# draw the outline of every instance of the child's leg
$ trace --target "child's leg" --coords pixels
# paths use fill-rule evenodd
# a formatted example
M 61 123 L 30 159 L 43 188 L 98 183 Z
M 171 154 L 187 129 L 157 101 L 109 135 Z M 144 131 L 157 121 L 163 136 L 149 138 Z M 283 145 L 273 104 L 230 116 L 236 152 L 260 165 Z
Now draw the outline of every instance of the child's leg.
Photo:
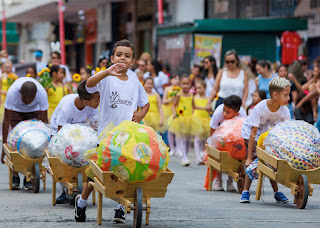
M 249 191 L 252 181 L 252 180 L 249 179 L 248 175 L 246 175 L 245 178 L 244 191 Z
M 272 187 L 274 191 L 274 192 L 278 192 L 278 187 L 277 182 L 274 181 L 270 179 L 270 182 Z
M 182 155 L 182 162 L 189 162 L 187 155 L 189 150 L 191 141 L 189 136 L 181 136 L 180 140 L 179 138 L 181 149 Z
M 175 137 L 174 133 L 168 131 L 168 135 L 167 133 L 168 139 L 170 150 L 170 155 L 174 155 L 176 150 L 175 149 Z
M 91 185 L 90 187 L 88 182 L 92 180 L 89 177 L 88 180 L 85 184 L 80 197 L 78 198 L 77 205 L 78 207 L 83 208 L 87 206 L 87 200 L 93 189 L 93 188 Z
M 201 157 L 201 152 L 202 152 L 205 145 L 205 140 L 202 140 L 200 137 L 196 136 L 194 140 L 196 141 L 194 141 L 194 145 L 197 161 L 199 163 L 203 161 L 203 159 Z
M 181 157 L 182 156 L 182 152 L 179 138 L 174 134 L 176 149 L 176 151 L 177 155 Z

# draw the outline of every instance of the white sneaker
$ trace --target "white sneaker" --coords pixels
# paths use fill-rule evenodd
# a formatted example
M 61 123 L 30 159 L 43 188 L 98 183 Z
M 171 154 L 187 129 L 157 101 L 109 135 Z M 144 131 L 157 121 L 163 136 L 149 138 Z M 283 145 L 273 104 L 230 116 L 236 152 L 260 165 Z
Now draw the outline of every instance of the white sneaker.
M 186 160 L 188 161 L 183 161 L 181 162 L 181 166 L 189 166 L 190 165 L 190 161 Z
M 177 151 L 177 155 L 180 157 L 182 157 L 182 152 L 181 151 Z
M 222 181 L 219 181 L 217 179 L 213 188 L 213 191 L 225 191 L 223 187 L 222 186 Z
M 234 181 L 227 181 L 227 191 L 230 192 L 237 192 L 237 189 L 234 187 L 233 182 Z
M 170 156 L 174 156 L 175 155 L 175 151 L 173 149 L 171 150 L 170 148 L 169 155 Z

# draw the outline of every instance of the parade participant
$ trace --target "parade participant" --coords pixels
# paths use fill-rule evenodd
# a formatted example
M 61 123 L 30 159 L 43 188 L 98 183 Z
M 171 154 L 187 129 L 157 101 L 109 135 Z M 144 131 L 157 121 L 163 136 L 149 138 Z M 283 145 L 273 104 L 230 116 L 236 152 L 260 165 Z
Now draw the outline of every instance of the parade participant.
M 81 82 L 88 80 L 91 75 L 91 69 L 87 67 L 82 67 L 80 68 Z
M 266 96 L 266 92 L 263 90 L 256 90 L 253 94 L 252 99 L 252 103 L 247 109 L 247 114 L 250 115 L 254 107 L 261 101 L 265 99 L 267 99 Z
M 68 88 L 63 84 L 63 80 L 65 77 L 65 70 L 64 68 L 60 68 L 58 67 L 60 66 L 54 65 L 50 67 L 50 75 L 52 79 L 52 86 L 47 86 L 46 90 L 48 95 L 49 108 L 48 111 L 48 119 L 50 120 L 53 113 L 60 101 L 67 93 L 68 95 Z
M 149 78 L 147 77 L 152 77 L 154 81 L 154 91 L 157 92 L 162 98 L 164 91 L 165 87 L 168 85 L 169 79 L 168 81 L 168 76 L 163 72 L 162 71 L 162 65 L 156 60 L 151 60 L 153 61 L 148 61 L 147 67 L 147 71 L 149 71 L 144 74 L 144 79 Z
M 275 77 L 270 81 L 269 85 L 270 99 L 264 100 L 257 104 L 252 111 L 252 112 L 245 122 L 243 124 L 241 136 L 245 139 L 245 143 L 247 148 L 247 160 L 245 164 L 248 167 L 257 157 L 256 152 L 256 148 L 257 142 L 261 134 L 265 132 L 276 125 L 278 122 L 282 122 L 286 120 L 290 120 L 290 111 L 286 106 L 290 98 L 289 96 L 291 83 L 287 79 L 279 77 Z M 247 175 L 245 181 L 244 189 L 241 196 L 240 203 L 250 203 L 250 195 L 249 190 L 252 182 Z M 272 187 L 274 191 L 274 197 L 278 203 L 287 203 L 288 199 L 282 192 L 278 191 L 278 186 L 276 182 L 270 180 Z
M 212 135 L 219 126 L 224 120 L 228 120 L 233 118 L 237 116 L 242 117 L 247 117 L 246 113 L 242 106 L 242 101 L 240 97 L 235 95 L 232 95 L 224 99 L 224 103 L 218 106 L 215 110 L 212 116 L 210 123 L 211 130 L 210 131 L 210 135 Z M 222 173 L 218 171 L 215 184 L 213 190 L 216 191 L 224 191 L 224 189 L 222 185 Z M 236 190 L 233 185 L 233 179 L 230 175 L 228 178 L 227 185 L 227 191 L 231 192 Z
M 51 133 L 52 136 L 56 134 L 64 125 L 69 124 L 84 123 L 88 120 L 93 121 L 95 116 L 99 114 L 97 108 L 99 104 L 100 100 L 100 96 L 98 92 L 91 94 L 86 91 L 85 86 L 87 81 L 84 81 L 79 84 L 77 91 L 78 94 L 71 94 L 67 95 L 61 99 L 58 105 L 54 111 L 52 115 L 50 123 Z M 56 204 L 61 204 L 68 203 L 66 193 L 63 188 L 61 195 L 56 199 Z
M 209 97 L 213 89 L 215 81 L 218 71 L 215 58 L 212 56 L 208 56 L 203 59 L 203 67 L 204 69 L 203 74 L 201 79 L 205 81 L 206 83 L 206 96 Z
M 105 70 L 103 70 L 92 76 L 87 80 L 86 87 L 87 91 L 90 93 L 100 92 L 100 111 L 98 133 L 99 135 L 112 121 L 116 126 L 125 120 L 131 120 L 139 124 L 146 114 L 149 108 L 149 103 L 147 95 L 143 87 L 135 75 L 129 74 L 127 72 L 130 66 L 134 63 L 135 49 L 133 45 L 127 40 L 122 40 L 115 43 L 111 57 L 112 66 Z M 87 200 L 92 190 L 87 183 L 84 187 L 82 194 L 77 196 L 75 202 L 75 220 L 78 222 L 85 222 L 86 218 L 85 210 L 86 211 Z M 124 206 L 118 203 L 114 219 L 115 222 L 125 222 L 125 215 Z M 141 107 L 140 112 L 136 112 L 137 107 Z M 93 179 L 88 178 L 89 181 Z
M 194 109 L 205 109 L 195 106 L 193 94 L 190 92 L 191 84 L 191 80 L 188 75 L 183 75 L 181 78 L 181 86 L 182 90 L 176 96 L 173 103 L 172 109 L 173 115 L 173 119 L 169 123 L 169 131 L 174 133 L 178 138 L 178 148 L 182 153 L 182 157 L 181 166 L 189 166 L 190 162 L 187 155 L 190 149 L 191 141 L 191 137 L 196 135 L 200 135 L 202 132 L 201 124 L 201 120 L 195 116 L 193 114 Z
M 258 74 L 259 74 L 256 79 L 256 83 L 257 89 L 266 91 L 268 100 L 270 98 L 269 89 L 269 83 L 276 75 L 271 72 L 271 66 L 269 62 L 265 60 L 259 60 L 256 65 L 256 69 Z
M 9 127 L 13 128 L 20 122 L 26 120 L 34 119 L 38 119 L 44 122 L 44 123 L 48 123 L 47 115 L 48 103 L 47 94 L 45 90 L 39 82 L 32 78 L 28 77 L 23 77 L 18 79 L 12 84 L 7 93 L 5 104 L 5 109 L 3 125 L 3 135 L 2 142 L 7 144 L 7 139 L 8 135 Z M 17 172 L 13 172 L 12 189 L 16 190 L 20 188 L 20 180 L 19 176 Z M 27 190 L 32 189 L 32 182 L 26 182 L 26 177 L 24 180 L 24 189 Z M 4 149 L 2 149 L 1 162 L 4 163 Z
M 36 74 L 40 72 L 44 67 L 45 69 L 47 65 L 48 64 L 42 61 L 43 53 L 41 50 L 38 50 L 34 52 L 34 54 L 36 61 L 36 72 L 37 70 Z
M 36 68 L 35 67 L 31 67 L 31 66 L 27 68 L 26 73 L 26 77 L 31 77 L 37 80 L 37 75 Z
M 211 102 L 218 92 L 218 99 L 215 107 L 217 107 L 221 104 L 223 104 L 223 100 L 227 97 L 231 95 L 237 95 L 242 99 L 242 103 L 244 107 L 248 94 L 248 78 L 247 74 L 243 69 L 238 55 L 235 50 L 230 50 L 225 53 L 225 64 L 224 68 L 219 71 L 217 76 L 215 82 L 213 89 L 210 95 L 208 104 L 207 105 L 207 109 L 210 110 L 211 106 Z
M 204 162 L 202 156 L 201 158 L 201 154 L 204 148 L 205 144 L 210 132 L 210 116 L 208 111 L 206 110 L 201 110 L 198 109 L 194 110 L 194 116 L 198 117 L 201 121 L 201 126 L 198 127 L 202 128 L 202 132 L 200 135 L 196 135 L 194 139 L 194 147 L 196 155 L 197 163 L 199 165 L 204 165 Z M 207 104 L 208 100 L 208 98 L 205 94 L 206 88 L 206 82 L 202 80 L 198 80 L 195 85 L 197 94 L 194 98 L 194 102 L 197 107 L 200 107 L 205 108 Z
M 66 75 L 63 82 L 65 83 L 67 82 L 71 82 L 72 80 L 72 79 L 69 68 L 65 65 L 62 65 L 61 62 L 61 54 L 57 51 L 53 51 L 51 54 L 51 65 L 54 66 L 60 66 L 58 67 L 63 68 L 65 69 L 65 73 Z
M 152 78 L 146 78 L 144 81 L 144 87 L 146 91 L 149 100 L 150 106 L 149 110 L 145 117 L 144 116 L 143 123 L 146 125 L 152 127 L 155 131 L 159 133 L 163 133 L 164 129 L 163 124 L 164 126 L 163 113 L 161 99 L 160 95 L 159 94 L 152 91 L 154 87 Z
M 173 115 L 172 108 L 173 103 L 174 99 L 177 94 L 177 93 L 181 91 L 181 88 L 179 87 L 180 83 L 180 79 L 179 75 L 171 75 L 169 78 L 170 86 L 169 86 L 165 88 L 163 97 L 162 101 L 163 105 L 164 121 L 166 128 L 168 128 L 167 123 L 168 123 L 168 119 Z M 170 148 L 169 155 L 172 156 L 176 153 L 178 148 L 177 144 L 177 140 L 174 133 L 168 130 L 167 136 L 168 140 L 169 148 Z

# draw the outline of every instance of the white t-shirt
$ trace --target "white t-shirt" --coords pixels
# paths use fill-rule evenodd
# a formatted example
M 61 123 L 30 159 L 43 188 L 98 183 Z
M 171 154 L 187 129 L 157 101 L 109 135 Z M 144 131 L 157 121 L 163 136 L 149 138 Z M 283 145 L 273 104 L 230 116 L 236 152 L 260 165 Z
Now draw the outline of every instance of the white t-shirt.
M 205 95 L 208 97 L 210 97 L 211 93 L 212 92 L 215 80 L 214 78 L 206 78 L 208 77 L 205 78 L 206 88 Z
M 251 113 L 243 124 L 241 136 L 245 139 L 249 139 L 250 137 L 252 127 L 258 127 L 256 136 L 255 141 L 258 141 L 260 135 L 276 125 L 278 122 L 282 122 L 286 120 L 290 120 L 291 118 L 289 109 L 285 106 L 280 106 L 280 108 L 275 112 L 271 112 L 268 107 L 267 104 L 267 99 L 258 103 L 253 109 Z
M 100 112 L 99 119 L 98 134 L 100 134 L 109 123 L 113 122 L 117 127 L 120 123 L 125 120 L 132 120 L 133 114 L 137 109 L 137 107 L 142 107 L 149 103 L 147 95 L 143 87 L 135 75 L 136 74 L 127 72 L 128 80 L 124 81 L 115 76 L 109 76 L 100 81 L 95 87 L 86 87 L 87 91 L 91 93 L 98 91 L 100 92 Z
M 37 111 L 45 111 L 49 108 L 47 93 L 43 87 L 39 82 L 34 79 L 30 77 L 21 77 L 16 80 L 10 87 L 7 93 L 5 104 L 5 109 L 14 111 L 19 112 L 25 113 Z M 27 105 L 23 103 L 20 91 L 23 84 L 24 83 L 28 81 L 29 81 L 33 82 L 37 86 L 37 91 L 36 95 L 34 99 L 31 103 Z
M 51 135 L 55 135 L 58 129 L 58 126 L 63 126 L 67 124 L 86 123 L 87 119 L 92 120 L 97 114 L 98 116 L 98 108 L 96 109 L 92 108 L 88 106 L 81 110 L 78 109 L 75 104 L 75 99 L 80 95 L 76 94 L 70 94 L 63 97 L 54 111 L 51 118 L 50 123 L 51 131 Z
M 159 95 L 163 95 L 164 90 L 163 90 L 162 86 L 168 83 L 169 83 L 169 79 L 167 75 L 161 71 L 159 71 L 158 76 L 157 76 L 153 78 L 154 82 L 154 88 L 153 92 L 157 92 Z M 146 72 L 143 77 L 145 79 L 149 77 L 151 77 L 150 72 Z
M 223 114 L 223 110 L 224 104 L 220 104 L 215 110 L 212 116 L 210 123 L 210 127 L 213 129 L 217 129 L 219 126 L 224 120 Z M 242 106 L 239 111 L 239 117 L 247 117 L 247 115 Z

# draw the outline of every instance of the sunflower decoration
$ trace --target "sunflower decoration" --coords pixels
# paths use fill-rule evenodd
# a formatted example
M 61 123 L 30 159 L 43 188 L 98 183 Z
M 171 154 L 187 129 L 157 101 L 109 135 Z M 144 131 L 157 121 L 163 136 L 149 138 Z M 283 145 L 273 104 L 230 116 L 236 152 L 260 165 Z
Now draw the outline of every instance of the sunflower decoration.
M 31 77 L 31 75 L 29 73 L 25 76 L 27 77 Z
M 182 89 L 178 86 L 173 86 L 172 89 L 172 91 L 169 95 L 169 97 L 173 97 L 177 96 L 177 95 L 181 90 Z
M 55 92 L 56 91 L 55 87 L 52 84 L 52 79 L 50 75 L 50 70 L 49 68 L 45 68 L 41 70 L 38 74 L 38 75 L 40 78 L 39 82 L 40 82 L 41 85 L 45 88 L 50 87 L 48 88 L 52 88 Z
M 186 108 L 184 105 L 183 108 L 178 109 L 177 112 L 176 116 L 179 117 L 179 116 L 183 116 L 184 112 L 186 109 Z
M 87 66 L 86 64 L 86 69 L 93 70 L 93 66 L 89 64 Z
M 18 79 L 18 76 L 17 75 L 13 73 L 9 73 L 7 77 L 7 80 L 10 87 L 12 85 L 16 79 Z
M 74 82 L 78 83 L 81 82 L 81 75 L 78 73 L 73 74 L 73 78 L 72 76 Z
M 103 68 L 96 67 L 95 70 L 95 74 L 101 71 L 106 70 L 106 67 L 101 67 Z

